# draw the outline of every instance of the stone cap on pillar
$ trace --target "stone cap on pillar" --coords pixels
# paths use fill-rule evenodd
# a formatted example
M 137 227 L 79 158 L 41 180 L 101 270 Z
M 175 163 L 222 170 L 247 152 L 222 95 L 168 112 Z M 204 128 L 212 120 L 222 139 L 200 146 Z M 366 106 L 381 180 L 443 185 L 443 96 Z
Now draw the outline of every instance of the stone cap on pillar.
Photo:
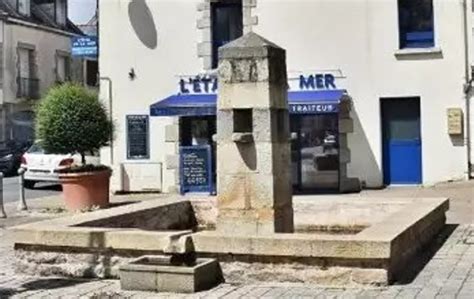
M 285 51 L 284 49 L 253 32 L 249 32 L 241 37 L 219 48 L 218 52 L 219 54 L 219 59 L 234 58 L 261 58 L 274 56 L 281 55 L 285 55 Z

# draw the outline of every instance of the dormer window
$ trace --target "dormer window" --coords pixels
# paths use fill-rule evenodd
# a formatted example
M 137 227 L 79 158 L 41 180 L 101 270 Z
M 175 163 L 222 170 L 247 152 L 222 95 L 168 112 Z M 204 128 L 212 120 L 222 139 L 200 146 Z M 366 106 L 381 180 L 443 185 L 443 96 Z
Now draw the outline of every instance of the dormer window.
M 65 0 L 56 0 L 55 13 L 55 22 L 61 25 L 66 25 L 67 15 L 67 1 Z
M 36 5 L 39 7 L 48 15 L 54 20 L 54 22 L 60 25 L 65 26 L 67 22 L 67 0 L 35 0 Z
M 17 0 L 16 3 L 18 13 L 19 13 L 26 16 L 30 16 L 30 0 Z

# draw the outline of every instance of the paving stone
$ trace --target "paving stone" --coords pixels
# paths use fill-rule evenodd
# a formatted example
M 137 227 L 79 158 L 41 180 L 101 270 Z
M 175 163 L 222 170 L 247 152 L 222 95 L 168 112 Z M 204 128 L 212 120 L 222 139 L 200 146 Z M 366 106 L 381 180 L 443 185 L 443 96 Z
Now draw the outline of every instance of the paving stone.
M 364 290 L 357 295 L 356 298 L 361 298 L 359 299 L 368 298 L 366 299 L 373 298 L 378 298 L 380 295 L 382 291 L 382 289 L 370 289 L 368 290 Z
M 380 293 L 377 297 L 377 299 L 389 299 L 396 298 L 400 292 L 401 290 L 397 288 L 392 288 L 394 287 L 390 288 L 389 288 L 382 291 Z
M 246 295 L 246 298 L 259 298 L 263 296 L 273 288 L 269 287 L 255 287 L 253 290 Z
M 285 295 L 288 291 L 288 289 L 284 287 L 273 287 L 267 292 L 263 295 L 262 294 L 261 298 L 280 298 Z
M 435 298 L 441 288 L 439 287 L 433 286 L 429 286 L 425 288 L 424 288 L 418 293 L 416 298 L 419 299 L 431 299 Z
M 416 296 L 420 293 L 421 289 L 422 288 L 405 288 L 401 290 L 396 297 L 397 298 L 405 299 L 416 298 Z
M 255 290 L 255 286 L 253 285 L 246 285 L 248 286 L 244 286 L 237 288 L 236 288 L 232 291 L 226 294 L 225 293 L 225 298 L 232 299 L 237 299 L 242 297 L 246 297 L 247 294 L 251 293 L 254 288 Z

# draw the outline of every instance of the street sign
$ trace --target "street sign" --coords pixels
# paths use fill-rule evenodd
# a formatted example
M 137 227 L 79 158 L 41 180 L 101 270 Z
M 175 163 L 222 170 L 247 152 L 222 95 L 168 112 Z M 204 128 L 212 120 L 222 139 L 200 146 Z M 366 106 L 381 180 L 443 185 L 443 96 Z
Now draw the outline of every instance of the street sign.
M 98 55 L 98 40 L 96 36 L 82 36 L 80 37 L 73 37 L 72 40 L 72 56 L 79 57 L 97 57 Z

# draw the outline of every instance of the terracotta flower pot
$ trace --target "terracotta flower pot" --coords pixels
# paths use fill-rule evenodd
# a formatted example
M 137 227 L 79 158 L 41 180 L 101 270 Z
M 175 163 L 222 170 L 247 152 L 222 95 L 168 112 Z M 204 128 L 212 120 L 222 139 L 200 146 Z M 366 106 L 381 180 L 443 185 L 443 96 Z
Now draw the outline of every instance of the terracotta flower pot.
M 110 170 L 102 170 L 102 171 L 75 173 L 64 173 L 60 175 L 63 191 L 63 195 L 67 209 L 70 210 L 78 210 L 96 207 L 106 207 L 109 203 L 109 188 L 111 172 Z

